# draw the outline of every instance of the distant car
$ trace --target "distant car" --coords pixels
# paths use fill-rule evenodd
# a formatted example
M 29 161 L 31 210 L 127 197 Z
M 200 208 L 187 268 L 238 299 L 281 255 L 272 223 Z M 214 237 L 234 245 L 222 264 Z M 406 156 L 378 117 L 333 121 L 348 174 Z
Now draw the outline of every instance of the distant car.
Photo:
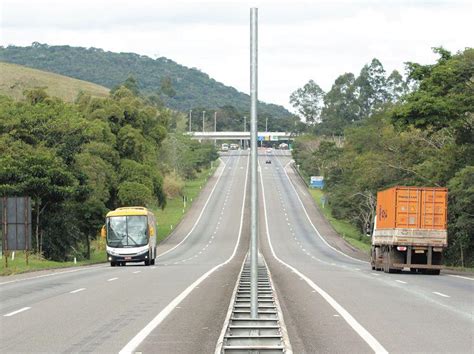
M 266 164 L 271 164 L 272 163 L 271 160 L 267 159 L 269 160 L 266 160 Z

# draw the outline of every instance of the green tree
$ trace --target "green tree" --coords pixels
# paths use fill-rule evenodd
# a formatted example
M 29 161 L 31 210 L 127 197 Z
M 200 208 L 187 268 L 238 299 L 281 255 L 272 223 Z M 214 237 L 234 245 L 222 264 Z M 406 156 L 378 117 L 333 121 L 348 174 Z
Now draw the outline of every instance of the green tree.
M 297 109 L 298 113 L 309 123 L 314 123 L 320 121 L 320 115 L 323 102 L 324 95 L 324 91 L 312 80 L 311 80 L 303 86 L 292 93 L 290 97 L 290 102 L 295 109 Z

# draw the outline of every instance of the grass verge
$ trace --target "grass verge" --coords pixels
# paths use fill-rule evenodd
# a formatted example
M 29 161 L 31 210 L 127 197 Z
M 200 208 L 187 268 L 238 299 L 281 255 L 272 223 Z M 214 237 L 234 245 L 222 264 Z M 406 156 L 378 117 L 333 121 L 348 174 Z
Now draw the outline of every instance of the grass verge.
M 165 209 L 153 209 L 158 222 L 158 243 L 165 239 L 172 231 L 181 220 L 192 205 L 193 202 L 198 196 L 210 176 L 214 173 L 218 166 L 217 161 L 212 168 L 205 169 L 200 172 L 195 179 L 186 181 L 184 188 L 183 193 L 187 198 L 186 208 L 183 209 L 183 202 L 182 198 L 169 199 Z M 9 251 L 8 260 L 8 267 L 5 267 L 5 255 L 1 258 L 0 267 L 0 276 L 10 275 L 39 270 L 61 268 L 100 263 L 104 263 L 106 259 L 105 245 L 103 241 L 99 239 L 97 241 L 93 241 L 91 245 L 91 259 L 78 261 L 75 264 L 73 261 L 61 262 L 47 260 L 35 254 L 30 254 L 28 260 L 28 266 L 26 262 L 25 252 L 21 251 L 15 251 L 15 257 L 12 261 L 12 251 Z
M 157 242 L 159 243 L 167 237 L 181 220 L 185 214 L 190 208 L 209 178 L 215 171 L 219 164 L 215 162 L 213 168 L 202 170 L 195 179 L 187 181 L 185 183 L 183 194 L 187 198 L 186 207 L 184 208 L 182 197 L 167 200 L 166 209 L 154 209 L 153 211 L 156 217 L 158 225 L 158 229 Z
M 364 235 L 353 225 L 347 221 L 337 219 L 332 216 L 332 212 L 331 207 L 326 203 L 323 207 L 322 198 L 324 194 L 321 190 L 317 189 L 309 189 L 309 191 L 319 208 L 325 217 L 330 223 L 341 237 L 354 247 L 355 247 L 366 253 L 370 252 L 370 239 Z

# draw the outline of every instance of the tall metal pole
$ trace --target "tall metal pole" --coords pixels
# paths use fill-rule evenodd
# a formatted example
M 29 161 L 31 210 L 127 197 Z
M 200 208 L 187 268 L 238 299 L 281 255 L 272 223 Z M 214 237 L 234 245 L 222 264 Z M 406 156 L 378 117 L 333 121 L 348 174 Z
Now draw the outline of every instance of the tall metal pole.
M 205 130 L 205 115 L 206 111 L 201 112 L 203 113 L 202 120 L 202 132 L 206 131 Z
M 191 126 L 192 122 L 191 124 L 192 116 L 192 110 L 190 110 L 189 113 L 189 132 L 193 131 L 192 130 L 192 124 Z
M 258 8 L 251 8 L 250 15 L 250 74 L 251 118 L 250 130 L 251 154 L 251 239 L 250 252 L 251 274 L 251 318 L 258 318 L 258 186 L 257 182 L 258 178 L 257 147 L 257 104 L 258 82 L 257 78 L 258 70 L 258 27 Z
M 265 130 L 265 132 L 268 132 L 268 116 L 266 119 Z

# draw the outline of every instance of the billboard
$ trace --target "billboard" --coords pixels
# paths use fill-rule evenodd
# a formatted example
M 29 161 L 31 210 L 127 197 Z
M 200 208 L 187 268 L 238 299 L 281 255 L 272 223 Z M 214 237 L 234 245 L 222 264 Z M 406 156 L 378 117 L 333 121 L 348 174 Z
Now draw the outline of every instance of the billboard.
M 3 250 L 27 250 L 31 249 L 32 224 L 31 205 L 31 199 L 28 197 L 0 197 L 0 214 L 2 246 Z

